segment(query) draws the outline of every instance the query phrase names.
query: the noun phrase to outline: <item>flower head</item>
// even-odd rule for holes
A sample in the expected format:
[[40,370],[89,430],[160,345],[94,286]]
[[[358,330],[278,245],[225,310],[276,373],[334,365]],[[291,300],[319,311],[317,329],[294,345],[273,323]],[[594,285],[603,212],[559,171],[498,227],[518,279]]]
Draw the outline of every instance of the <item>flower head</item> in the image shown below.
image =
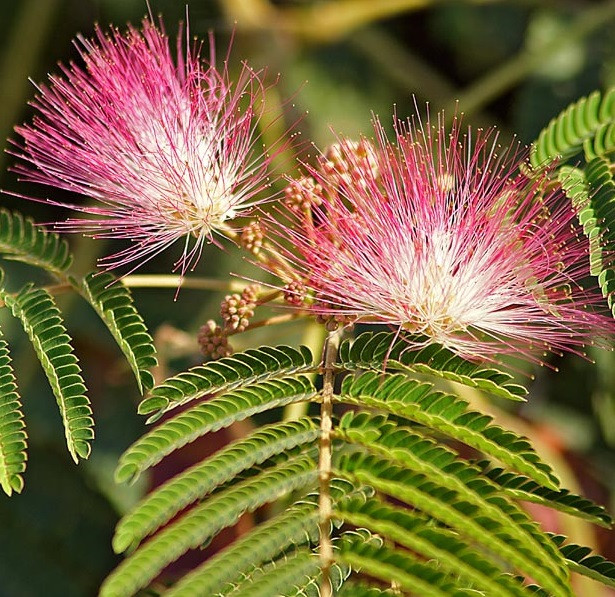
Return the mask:
[[290,210],[278,233],[272,220],[269,233],[286,263],[291,265],[290,279],[299,280],[312,296],[311,310],[319,316],[388,324],[398,328],[413,348],[436,342],[470,359],[493,359],[495,354],[514,353],[537,361],[536,352],[569,350],[576,352],[598,332],[613,333],[615,322],[596,308],[603,297],[582,288],[580,282],[588,273],[588,243],[575,232],[576,214],[558,190],[549,189],[545,175],[524,175],[517,172],[524,158],[515,145],[500,152],[494,132],[463,135],[458,120],[448,134],[442,122],[423,125],[415,120],[396,124],[394,143],[388,139],[379,121],[375,122],[376,143],[372,145],[364,138],[360,145],[341,138],[336,145],[335,163],[324,153],[317,168],[307,167],[319,189],[319,201],[309,210]]
[[184,253],[176,265],[183,273],[197,261],[203,246],[216,232],[228,231],[229,221],[249,210],[257,201],[256,194],[268,187],[267,174],[270,157],[257,153],[255,127],[262,110],[263,88],[259,75],[244,64],[237,84],[231,85],[225,65],[222,71],[216,70],[212,43],[209,62],[201,58],[199,45],[183,48],[183,34],[178,35],[176,60],[173,56],[164,29],[145,19],[140,30],[130,26],[125,34],[114,28],[106,33],[97,28],[95,39],[77,38],[76,45],[85,66],[62,67],[62,76],[49,76],[49,85],[41,85],[32,104],[37,113],[32,124],[15,128],[24,140],[15,153],[26,161],[15,168],[23,179],[79,193],[95,201],[80,206],[50,201],[96,217],[89,219],[70,219],[55,226],[61,230],[81,232],[94,237],[129,239],[132,246],[103,260],[108,267],[145,261],[185,236]]

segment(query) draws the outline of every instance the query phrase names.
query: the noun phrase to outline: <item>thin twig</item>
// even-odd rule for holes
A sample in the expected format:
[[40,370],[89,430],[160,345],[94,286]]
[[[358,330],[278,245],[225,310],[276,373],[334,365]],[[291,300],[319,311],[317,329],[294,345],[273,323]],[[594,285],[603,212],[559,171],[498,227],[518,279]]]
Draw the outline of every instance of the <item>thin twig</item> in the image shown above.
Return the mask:
[[224,292],[242,292],[251,282],[236,281],[234,280],[225,281],[214,279],[198,277],[182,277],[178,275],[128,275],[121,279],[122,284],[130,288],[178,288],[221,291]]
[[249,326],[244,330],[233,330],[228,332],[229,336],[239,333],[244,333],[253,329],[289,322],[306,316],[306,314],[301,312],[294,312],[271,317],[254,322],[250,322]]
[[274,290],[265,294],[258,298],[257,303],[256,301],[257,307],[268,303],[280,297],[283,291],[278,290]]

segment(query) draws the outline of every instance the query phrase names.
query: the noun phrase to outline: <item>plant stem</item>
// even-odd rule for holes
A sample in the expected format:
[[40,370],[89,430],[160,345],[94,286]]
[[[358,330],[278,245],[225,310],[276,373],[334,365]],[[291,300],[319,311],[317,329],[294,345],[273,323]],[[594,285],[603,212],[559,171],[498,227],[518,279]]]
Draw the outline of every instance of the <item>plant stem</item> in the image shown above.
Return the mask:
[[319,552],[321,572],[321,597],[332,597],[332,590],[330,576],[330,571],[333,560],[333,553],[331,537],[331,523],[332,509],[330,489],[332,454],[331,442],[332,432],[332,399],[334,391],[334,365],[337,357],[340,335],[339,331],[330,331],[325,341],[323,361],[323,384],[321,410],[321,433],[319,445],[319,530],[320,534],[319,547]]
[[[324,344],[327,332],[324,326],[316,322],[314,318],[307,318],[301,340],[301,344],[307,346],[314,355],[321,349]],[[297,403],[292,403],[284,407],[283,417],[283,421],[294,420],[307,414],[309,402],[299,402]],[[309,376],[314,379],[318,373],[316,370],[314,373],[310,373]]]
[[239,333],[243,333],[248,331],[262,327],[280,324],[290,322],[305,316],[303,313],[294,312],[285,314],[274,316],[254,322],[251,322],[248,327],[240,332],[239,330],[233,330],[228,332],[228,335],[231,336]]
[[257,301],[257,306],[261,306],[278,298],[282,296],[282,291],[278,290],[275,290],[270,292],[259,297]]
[[176,287],[204,290],[210,290],[226,292],[242,292],[250,282],[236,281],[225,281],[213,279],[197,277],[182,277],[178,275],[135,275],[126,275],[120,281],[126,286],[130,288],[178,288]]

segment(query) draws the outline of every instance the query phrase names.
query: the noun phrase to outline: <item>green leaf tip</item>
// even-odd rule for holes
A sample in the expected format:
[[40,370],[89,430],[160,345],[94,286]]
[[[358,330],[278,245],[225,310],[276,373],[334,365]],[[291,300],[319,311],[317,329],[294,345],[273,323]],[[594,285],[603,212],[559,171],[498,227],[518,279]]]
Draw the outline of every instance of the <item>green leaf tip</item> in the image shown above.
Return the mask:
[[92,412],[90,402],[85,393],[86,389],[79,365],[60,313],[51,294],[44,289],[27,285],[15,295],[10,294],[0,287],[0,296],[12,313],[21,323],[28,336],[58,404],[63,423],[68,450],[75,462],[89,457],[90,451],[89,444],[94,437]]
[[5,258],[30,264],[56,274],[62,274],[73,264],[67,241],[55,233],[47,231],[42,227],[35,224],[31,218],[25,218],[18,212],[13,212],[0,207],[0,253],[4,254]]
[[134,306],[131,291],[111,274],[107,272],[91,272],[81,281],[71,276],[70,281],[73,286],[86,300],[94,309],[114,338],[129,364],[142,394],[153,387],[155,381],[149,370],[157,365],[156,353],[152,337],[149,333],[142,318]]

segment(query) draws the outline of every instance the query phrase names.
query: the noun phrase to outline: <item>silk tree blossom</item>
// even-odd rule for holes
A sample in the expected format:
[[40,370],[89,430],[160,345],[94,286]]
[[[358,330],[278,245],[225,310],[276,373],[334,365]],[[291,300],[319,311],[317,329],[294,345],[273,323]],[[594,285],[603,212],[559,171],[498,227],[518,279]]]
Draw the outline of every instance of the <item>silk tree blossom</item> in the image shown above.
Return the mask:
[[271,157],[257,150],[258,136],[255,129],[262,111],[264,90],[260,75],[244,64],[238,81],[234,86],[229,79],[226,62],[222,71],[216,70],[213,42],[210,46],[210,61],[202,60],[199,45],[184,48],[181,30],[177,42],[177,56],[174,60],[164,28],[145,18],[140,31],[130,25],[125,34],[114,28],[105,33],[98,28],[94,39],[77,38],[76,45],[85,66],[61,66],[62,76],[49,76],[49,84],[38,87],[39,93],[32,104],[36,111],[33,123],[15,129],[24,138],[15,153],[26,161],[15,168],[24,180],[72,191],[95,200],[81,205],[49,201],[95,217],[69,220],[56,224],[59,230],[79,232],[98,238],[117,238],[131,240],[131,247],[102,260],[107,268],[137,262],[133,269],[185,236],[183,254],[175,266],[183,273],[197,262],[204,244],[212,240],[214,233],[229,233],[231,221],[262,201],[257,196],[269,187],[267,175]]
[[[373,145],[365,138],[358,144],[343,138],[309,170],[310,182],[303,178],[291,185],[295,197],[298,183],[304,190],[303,201],[290,204],[283,228],[276,234],[276,224],[271,220],[269,234],[286,266],[276,269],[287,277],[286,295],[297,286],[297,301],[302,302],[305,291],[313,298],[302,305],[322,318],[394,325],[413,349],[436,342],[467,358],[492,360],[499,354],[512,353],[538,363],[546,351],[582,353],[582,346],[592,341],[595,334],[604,339],[615,331],[614,320],[601,309],[603,300],[599,293],[584,289],[580,283],[588,274],[588,244],[577,231],[576,214],[559,190],[548,187],[546,175],[518,172],[525,157],[517,146],[501,149],[493,132],[463,133],[457,120],[448,134],[442,123],[424,125],[414,120],[396,124],[394,142],[388,139],[379,121],[374,121],[376,141]],[[307,197],[311,192],[314,198],[307,209]]]

